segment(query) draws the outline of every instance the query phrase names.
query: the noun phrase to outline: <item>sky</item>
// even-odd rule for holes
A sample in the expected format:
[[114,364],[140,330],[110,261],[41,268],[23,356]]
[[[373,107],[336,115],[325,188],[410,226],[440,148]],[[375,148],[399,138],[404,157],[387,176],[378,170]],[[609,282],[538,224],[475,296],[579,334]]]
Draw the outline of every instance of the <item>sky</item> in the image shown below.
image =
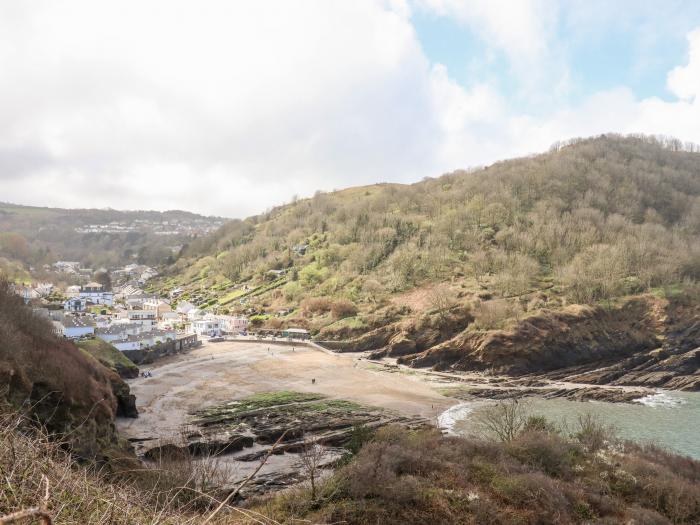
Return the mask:
[[131,209],[183,209],[210,215],[244,217],[315,192],[380,182],[413,182],[452,171],[547,150],[556,141],[608,132],[661,134],[700,144],[700,2],[693,0],[304,0],[254,1],[210,0],[3,0],[0,4],[0,201],[43,206]]

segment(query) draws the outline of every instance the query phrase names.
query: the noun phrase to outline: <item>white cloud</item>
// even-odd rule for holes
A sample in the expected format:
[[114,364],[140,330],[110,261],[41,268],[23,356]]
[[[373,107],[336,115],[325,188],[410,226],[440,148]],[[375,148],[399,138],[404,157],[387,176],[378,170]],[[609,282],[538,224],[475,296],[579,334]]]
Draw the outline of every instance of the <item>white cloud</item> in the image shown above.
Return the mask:
[[555,34],[558,12],[557,4],[549,0],[419,0],[418,5],[441,16],[452,17],[468,27],[492,47],[505,53],[513,69],[523,80],[540,74],[556,60],[557,53],[552,45]]
[[[180,0],[104,2],[102,1],[3,3],[0,10],[0,142],[11,152],[32,152],[37,161],[19,163],[9,154],[0,158],[3,199],[84,206],[181,207],[240,216],[288,199],[292,194],[387,179],[402,180],[420,177],[433,166],[438,122],[433,114],[428,63],[417,43],[405,3],[361,1],[332,4],[323,0],[295,3],[285,1],[243,4],[224,1],[201,3]],[[47,186],[40,181],[59,179],[70,183]],[[124,195],[123,205],[114,195]]]
[[670,90],[681,99],[686,100],[694,100],[700,93],[700,27],[688,34],[689,50],[689,60],[687,65],[674,68],[668,76],[667,83]]
[[[468,89],[454,81],[445,66],[428,62],[410,22],[411,10],[406,0],[330,2],[323,0],[237,3],[220,0],[197,3],[184,0],[102,2],[38,0],[0,3],[0,200],[47,205],[169,209],[176,208],[240,217],[289,200],[292,195],[381,181],[412,182],[426,176],[546,149],[553,141],[611,131],[661,133],[700,143],[700,30],[690,33],[688,62],[670,71],[667,83],[678,100],[639,99],[624,85],[596,93],[568,106],[556,94],[567,89],[566,74],[541,92],[552,100],[549,109],[533,114],[519,110],[490,82],[476,78]],[[433,10],[462,20],[518,64],[531,64],[522,73],[542,89],[554,69],[546,60],[554,56],[551,20],[557,9],[537,0],[510,3],[425,0]]]

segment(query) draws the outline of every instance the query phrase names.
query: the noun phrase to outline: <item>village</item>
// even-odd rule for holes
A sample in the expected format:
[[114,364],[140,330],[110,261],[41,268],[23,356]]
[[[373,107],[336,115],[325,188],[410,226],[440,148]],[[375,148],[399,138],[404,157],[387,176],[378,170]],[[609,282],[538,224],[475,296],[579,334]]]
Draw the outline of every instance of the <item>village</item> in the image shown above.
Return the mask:
[[179,299],[177,291],[165,297],[146,291],[148,281],[159,274],[155,269],[144,265],[130,264],[118,269],[93,271],[74,261],[58,261],[52,265],[57,272],[69,274],[75,279],[82,280],[84,284],[73,284],[60,288],[50,282],[35,282],[28,285],[15,285],[15,291],[39,314],[50,319],[58,335],[71,340],[99,339],[108,343],[135,362],[152,361],[159,357],[199,346],[206,340],[216,342],[235,337],[259,339],[265,337],[299,340],[309,339],[308,331],[298,328],[275,331],[259,331],[253,334],[249,330],[249,318],[245,315],[231,315],[211,312],[186,300]]

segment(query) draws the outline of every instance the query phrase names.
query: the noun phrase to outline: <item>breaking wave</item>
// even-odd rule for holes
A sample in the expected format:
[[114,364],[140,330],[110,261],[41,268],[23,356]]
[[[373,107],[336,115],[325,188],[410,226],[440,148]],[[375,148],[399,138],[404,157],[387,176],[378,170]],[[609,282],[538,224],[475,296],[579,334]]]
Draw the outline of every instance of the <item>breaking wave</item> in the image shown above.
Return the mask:
[[445,430],[450,434],[454,434],[454,427],[457,422],[463,420],[473,409],[473,403],[460,403],[449,408],[438,416],[438,424],[441,429]]
[[674,408],[686,403],[685,400],[665,392],[661,392],[649,395],[634,401],[653,408]]

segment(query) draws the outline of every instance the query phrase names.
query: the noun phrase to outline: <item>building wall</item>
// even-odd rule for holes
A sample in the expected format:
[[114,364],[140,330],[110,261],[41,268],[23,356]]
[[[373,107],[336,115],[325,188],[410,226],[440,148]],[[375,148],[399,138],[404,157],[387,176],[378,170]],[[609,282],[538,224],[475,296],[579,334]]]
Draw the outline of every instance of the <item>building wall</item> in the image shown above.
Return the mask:
[[94,334],[94,327],[90,326],[85,326],[83,327],[64,327],[63,331],[63,335],[68,338],[78,338]]
[[123,354],[135,364],[146,364],[155,362],[159,358],[180,353],[188,349],[201,345],[201,343],[193,334],[192,336],[170,341],[153,348],[145,349],[124,350]]

